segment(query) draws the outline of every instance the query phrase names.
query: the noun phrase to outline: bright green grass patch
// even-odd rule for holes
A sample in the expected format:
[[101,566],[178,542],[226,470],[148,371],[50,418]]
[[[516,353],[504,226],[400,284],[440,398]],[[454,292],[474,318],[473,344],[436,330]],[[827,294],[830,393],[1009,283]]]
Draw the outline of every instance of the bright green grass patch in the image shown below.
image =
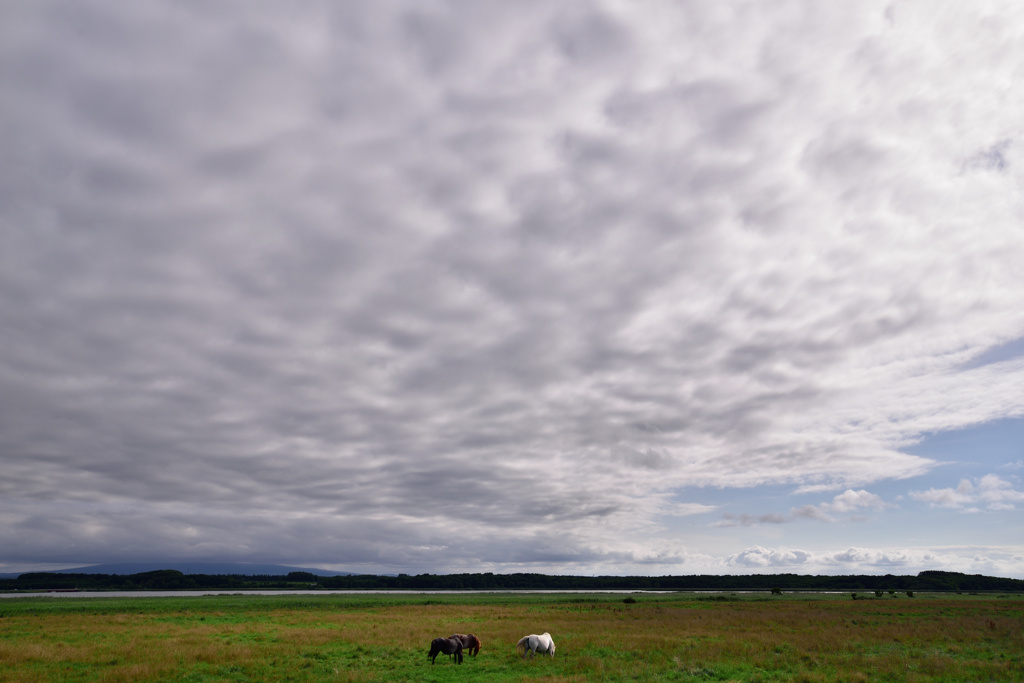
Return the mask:
[[[411,594],[407,595],[231,596],[143,598],[21,598],[0,600],[0,681],[517,681],[951,681],[1024,681],[1024,599],[971,596],[851,600],[848,595],[731,595],[633,594],[629,603],[622,594]],[[434,665],[426,658],[431,638],[455,632],[475,632],[484,643],[480,656],[456,665],[440,654]],[[514,644],[523,634],[551,631],[558,648],[557,656],[522,660],[514,653]]]

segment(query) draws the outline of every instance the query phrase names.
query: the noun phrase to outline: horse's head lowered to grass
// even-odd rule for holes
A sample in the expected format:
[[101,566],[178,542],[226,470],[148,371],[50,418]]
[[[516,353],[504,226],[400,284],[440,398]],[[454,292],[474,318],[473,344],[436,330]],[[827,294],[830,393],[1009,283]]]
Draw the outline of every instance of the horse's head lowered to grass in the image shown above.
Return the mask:
[[516,650],[524,659],[528,651],[531,657],[536,653],[547,654],[552,657],[555,655],[555,645],[549,633],[546,632],[540,635],[533,634],[526,636],[519,640],[516,646]]
[[436,656],[440,653],[450,655],[455,654],[458,665],[463,662],[463,649],[461,641],[457,639],[443,638],[435,638],[432,642],[428,657],[432,660],[432,664],[436,662]]
[[453,634],[448,638],[459,640],[462,644],[464,651],[474,656],[478,654],[481,647],[481,642],[479,638],[473,634]]

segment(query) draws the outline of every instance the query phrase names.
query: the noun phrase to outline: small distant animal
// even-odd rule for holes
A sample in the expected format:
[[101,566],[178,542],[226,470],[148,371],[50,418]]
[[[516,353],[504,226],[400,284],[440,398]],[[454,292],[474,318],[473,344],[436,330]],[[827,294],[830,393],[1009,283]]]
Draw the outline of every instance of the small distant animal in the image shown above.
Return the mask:
[[455,655],[457,664],[462,664],[463,660],[463,649],[461,641],[457,639],[443,638],[435,638],[432,642],[428,656],[432,661],[433,665],[436,661],[436,656],[440,653],[451,655]]
[[449,639],[458,639],[462,644],[464,651],[475,657],[478,654],[481,647],[481,642],[479,638],[473,634],[452,634]]
[[531,659],[535,653],[547,654],[552,657],[555,655],[555,645],[549,633],[545,632],[544,634],[540,635],[533,634],[526,636],[519,640],[516,646],[516,650],[524,659],[529,651]]

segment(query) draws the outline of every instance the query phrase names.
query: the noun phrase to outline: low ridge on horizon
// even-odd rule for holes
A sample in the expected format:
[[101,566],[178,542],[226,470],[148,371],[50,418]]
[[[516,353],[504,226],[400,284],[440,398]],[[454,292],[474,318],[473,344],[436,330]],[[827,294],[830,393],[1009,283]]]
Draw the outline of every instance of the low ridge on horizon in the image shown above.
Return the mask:
[[176,570],[188,575],[202,574],[211,575],[225,574],[254,576],[259,575],[285,575],[292,572],[306,572],[319,576],[345,576],[359,574],[355,572],[335,571],[325,569],[266,563],[228,562],[152,561],[147,562],[121,562],[92,564],[69,568],[1,573],[1,578],[14,578],[26,573],[97,574],[126,575],[162,570]]

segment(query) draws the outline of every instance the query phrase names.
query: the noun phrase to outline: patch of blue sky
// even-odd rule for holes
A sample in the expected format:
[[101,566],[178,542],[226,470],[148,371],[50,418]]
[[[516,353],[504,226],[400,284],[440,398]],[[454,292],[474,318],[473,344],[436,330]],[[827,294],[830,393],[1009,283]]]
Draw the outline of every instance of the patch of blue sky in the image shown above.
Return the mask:
[[[937,464],[923,475],[906,479],[886,478],[882,472],[875,482],[840,487],[833,490],[801,491],[797,484],[770,484],[746,488],[688,487],[677,490],[670,500],[684,511],[688,505],[714,506],[706,512],[665,517],[659,520],[666,528],[677,532],[713,534],[743,543],[792,543],[796,545],[944,545],[954,538],[970,538],[973,544],[1002,545],[1024,535],[1024,503],[1013,495],[994,503],[991,497],[986,498],[981,479],[993,474],[1012,492],[1024,492],[1024,419],[1003,419],[963,429],[930,434],[904,452],[932,459]],[[842,504],[845,490],[865,491],[878,497],[877,504],[859,507]],[[955,494],[966,479],[970,489],[961,501]]]
[[[786,513],[795,505],[812,504],[824,498],[820,493],[794,495],[795,486],[791,484],[785,485],[763,485],[746,488],[722,488],[710,486],[678,489],[670,499],[670,503],[678,505],[684,511],[687,505],[695,504],[713,506],[706,512],[681,516],[679,520],[685,520],[687,525],[709,525],[728,520],[734,520],[736,527],[749,522],[748,516],[759,516],[779,512]],[[829,494],[826,499],[832,499]]]
[[935,460],[937,465],[924,475],[910,479],[881,481],[870,489],[899,506],[899,519],[908,536],[907,543],[940,543],[949,538],[970,538],[972,543],[989,544],[1017,542],[1024,532],[1024,503],[1021,499],[1024,488],[1024,419],[1002,419],[964,429],[933,434],[903,451]]
[[973,426],[968,428],[929,435],[917,444],[903,449],[906,453],[922,456],[954,466],[966,468],[1019,469],[1024,461],[1024,418],[1008,418]]
[[835,514],[827,511],[827,506],[833,504],[835,496],[847,490],[798,492],[795,484],[773,484],[742,488],[729,488],[697,487],[681,489],[673,496],[672,501],[682,506],[695,503],[716,506],[705,513],[683,517],[688,523],[710,525],[718,528],[773,527],[805,522],[816,523],[829,518],[836,518]]
[[1020,479],[1024,474],[1024,419],[1009,418],[997,420],[963,429],[939,432],[925,436],[919,443],[903,448],[904,452],[933,460],[937,464],[923,475],[903,480],[881,480],[868,487],[887,500],[909,491],[933,488],[956,488],[964,478],[974,483],[988,475],[996,475],[1020,488]]
[[[970,538],[972,543],[998,545],[1013,541],[1024,533],[1024,504],[1012,496],[995,503],[984,495],[982,479],[988,475],[998,476],[1012,492],[1024,491],[1024,419],[1004,419],[960,430],[932,434],[904,451],[934,460],[937,465],[924,475],[906,479],[881,478],[874,482],[826,491],[801,492],[796,485],[765,485],[747,488],[688,487],[677,491],[671,500],[681,506],[695,503],[717,507],[705,513],[661,520],[667,528],[692,532],[701,527],[737,541],[784,543],[788,539],[799,545],[945,545],[953,538]],[[845,508],[837,498],[846,490],[866,491],[879,497],[880,505]],[[953,494],[966,479],[971,485],[964,502],[958,502]],[[928,491],[948,491],[946,498]]]
[[1024,337],[990,348],[962,366],[961,369],[969,369],[981,367],[992,364],[1002,362],[1024,356]]

